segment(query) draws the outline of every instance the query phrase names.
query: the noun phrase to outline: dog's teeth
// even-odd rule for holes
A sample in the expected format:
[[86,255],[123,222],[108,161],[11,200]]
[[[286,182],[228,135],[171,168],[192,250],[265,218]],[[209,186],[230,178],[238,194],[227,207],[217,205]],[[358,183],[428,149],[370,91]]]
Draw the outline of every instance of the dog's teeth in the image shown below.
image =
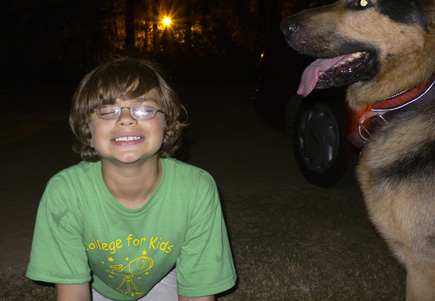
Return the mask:
[[[336,63],[330,70],[334,68],[345,68],[346,66],[347,65],[353,63],[353,61],[357,59],[361,59],[365,54],[365,52],[354,52],[356,53],[349,54],[346,59],[343,59],[343,60]],[[324,73],[320,71],[318,75],[322,75]]]
[[342,66],[350,62],[352,62],[356,59],[358,59],[362,57],[364,53],[362,52],[356,52],[351,54],[353,55],[351,56],[346,60],[345,61],[341,61],[335,66]]

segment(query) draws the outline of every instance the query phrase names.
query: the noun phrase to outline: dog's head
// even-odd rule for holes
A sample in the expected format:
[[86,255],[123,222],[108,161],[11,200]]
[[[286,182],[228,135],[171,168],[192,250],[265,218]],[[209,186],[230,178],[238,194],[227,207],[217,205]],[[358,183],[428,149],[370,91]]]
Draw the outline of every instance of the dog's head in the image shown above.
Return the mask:
[[348,94],[349,104],[354,108],[386,98],[401,91],[418,85],[427,80],[434,71],[435,51],[435,37],[432,30],[434,19],[433,0],[341,0],[331,5],[304,11],[282,21],[281,28],[290,46],[299,52],[322,59],[316,61],[305,70],[299,91],[300,94],[307,95],[315,88],[324,88],[349,85]]

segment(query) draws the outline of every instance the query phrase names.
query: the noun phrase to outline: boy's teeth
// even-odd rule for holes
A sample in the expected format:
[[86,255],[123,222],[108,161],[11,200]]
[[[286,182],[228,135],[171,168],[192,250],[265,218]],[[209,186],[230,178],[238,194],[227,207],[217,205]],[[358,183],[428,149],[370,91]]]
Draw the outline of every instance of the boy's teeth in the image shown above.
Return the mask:
[[114,139],[114,141],[130,141],[143,139],[141,137],[131,136],[127,137],[122,137]]

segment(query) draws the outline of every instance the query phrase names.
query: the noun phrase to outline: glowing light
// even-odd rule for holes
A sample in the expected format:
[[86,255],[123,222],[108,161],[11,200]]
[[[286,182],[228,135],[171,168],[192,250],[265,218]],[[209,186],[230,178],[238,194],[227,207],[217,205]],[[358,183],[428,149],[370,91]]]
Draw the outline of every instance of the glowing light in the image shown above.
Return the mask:
[[170,25],[172,21],[170,17],[166,17],[163,19],[163,23],[165,26],[169,26]]

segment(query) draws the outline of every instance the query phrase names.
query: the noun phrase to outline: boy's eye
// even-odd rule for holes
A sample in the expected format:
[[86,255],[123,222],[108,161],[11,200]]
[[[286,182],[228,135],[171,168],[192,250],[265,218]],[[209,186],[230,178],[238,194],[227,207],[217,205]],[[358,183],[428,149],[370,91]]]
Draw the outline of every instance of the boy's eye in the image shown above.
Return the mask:
[[113,111],[112,111],[110,112],[101,112],[100,115],[109,115],[117,113]]
[[102,108],[104,109],[100,109],[100,114],[103,115],[114,114],[117,112],[112,108]]
[[98,113],[96,114],[101,117],[101,116],[110,117],[118,115],[119,111],[118,113],[119,109],[114,105],[103,105],[98,107],[94,110]]

